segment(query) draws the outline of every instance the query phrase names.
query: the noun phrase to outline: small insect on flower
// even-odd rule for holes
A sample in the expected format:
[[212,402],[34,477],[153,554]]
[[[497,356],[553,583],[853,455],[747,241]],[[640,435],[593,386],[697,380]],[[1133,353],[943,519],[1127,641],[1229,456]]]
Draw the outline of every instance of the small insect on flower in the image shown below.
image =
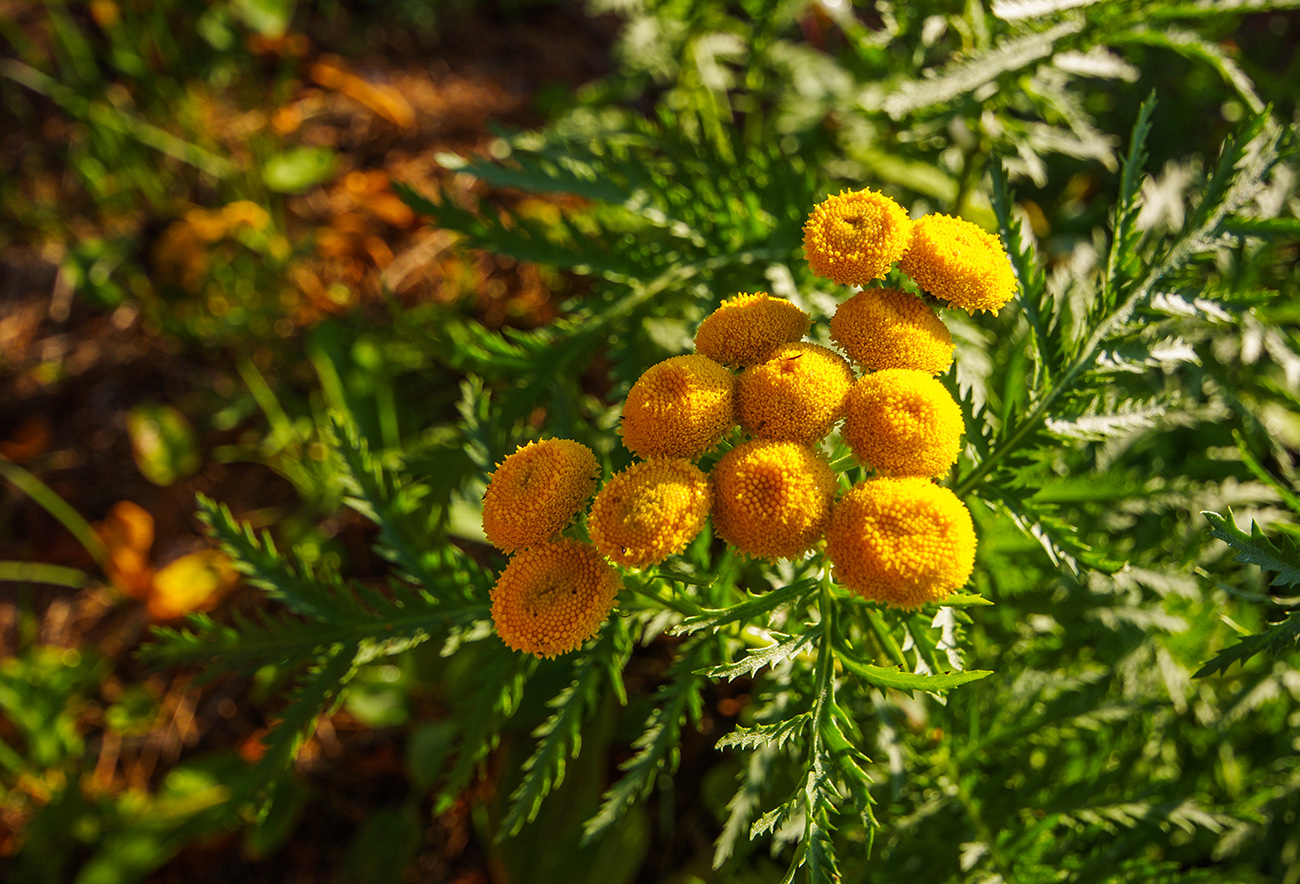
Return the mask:
[[568,539],[533,546],[513,556],[491,592],[491,614],[496,631],[508,647],[543,657],[553,657],[576,649],[596,632],[609,615],[622,584],[618,573],[591,544]]
[[978,311],[996,312],[1015,295],[1016,281],[1007,255],[999,238],[967,220],[940,214],[925,215],[914,223],[910,248],[898,265],[924,291],[972,314]]
[[860,378],[847,395],[842,436],[860,462],[885,475],[935,477],[945,474],[957,460],[964,426],[960,408],[942,383],[922,371],[911,369],[885,369]]
[[644,458],[697,458],[716,445],[734,425],[734,395],[737,377],[722,365],[703,355],[694,354],[673,357],[648,368],[633,385],[624,403],[620,431],[626,448]]
[[865,369],[911,368],[936,376],[947,371],[953,362],[954,348],[950,332],[934,311],[917,296],[898,288],[867,288],[840,304],[830,322],[830,336],[856,364]]
[[883,277],[907,250],[910,242],[912,223],[904,209],[892,199],[876,191],[865,189],[857,191],[846,191],[828,198],[813,209],[804,226],[804,249],[810,267],[814,273],[840,284],[863,286]]
[[899,608],[914,609],[928,602],[941,600],[966,583],[973,571],[976,539],[970,513],[953,492],[924,478],[873,478],[852,487],[835,506],[826,535],[826,555],[832,562],[834,580],[864,598]]
[[595,456],[586,446],[570,439],[546,439],[523,445],[501,462],[490,478],[483,499],[482,527],[489,541],[506,553],[552,539],[575,517],[595,491],[600,472]]
[[736,366],[748,366],[764,360],[780,345],[799,341],[810,330],[811,322],[809,315],[787,300],[770,296],[766,293],[737,294],[724,302],[700,324],[695,337],[696,352],[721,363]]
[[633,464],[610,479],[595,497],[588,522],[589,534],[597,548],[614,562],[631,567],[641,567],[657,563],[682,550],[703,528],[709,512],[710,494],[708,477],[688,459],[653,459]]
[[792,559],[803,555],[820,539],[826,527],[837,482],[834,472],[826,461],[809,446],[795,442],[758,439],[737,446],[720,459],[710,474],[714,486],[713,523],[718,535],[739,550],[755,557]]
[[750,366],[741,374],[737,390],[737,420],[747,431],[762,438],[812,443],[826,435],[843,414],[844,401],[854,381],[852,369],[844,358],[827,347],[804,342],[784,345],[776,350],[766,361]]

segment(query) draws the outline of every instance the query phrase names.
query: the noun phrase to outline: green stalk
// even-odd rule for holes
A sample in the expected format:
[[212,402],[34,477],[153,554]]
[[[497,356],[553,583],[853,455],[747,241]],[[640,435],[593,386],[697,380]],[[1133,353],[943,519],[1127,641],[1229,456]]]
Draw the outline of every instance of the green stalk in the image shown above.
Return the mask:
[[30,472],[0,455],[0,476],[16,487],[44,509],[67,529],[89,553],[99,566],[107,572],[110,560],[108,550],[87,521],[67,502]]
[[0,582],[32,583],[66,587],[76,589],[83,587],[89,580],[88,575],[77,569],[47,563],[18,561],[0,561]]

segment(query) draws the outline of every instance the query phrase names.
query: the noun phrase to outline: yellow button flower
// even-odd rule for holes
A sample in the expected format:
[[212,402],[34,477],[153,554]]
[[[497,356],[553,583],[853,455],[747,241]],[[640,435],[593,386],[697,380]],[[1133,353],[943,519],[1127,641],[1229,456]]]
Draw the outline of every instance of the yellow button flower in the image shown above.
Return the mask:
[[576,649],[596,632],[609,615],[622,584],[618,573],[591,544],[565,539],[528,548],[512,557],[491,592],[491,614],[497,633],[509,648],[543,657],[553,657]]
[[741,551],[757,557],[793,559],[804,554],[820,539],[826,528],[837,483],[833,470],[820,455],[808,446],[794,442],[753,440],[731,450],[718,461],[710,475],[714,485],[713,522],[718,535]]
[[600,468],[591,450],[576,441],[565,439],[546,439],[521,446],[501,462],[490,478],[483,500],[482,524],[485,535],[498,548],[508,552],[550,540],[569,523],[595,491]]
[[716,445],[734,425],[734,396],[736,377],[729,370],[706,356],[695,354],[673,357],[648,368],[633,385],[624,404],[620,429],[625,447],[642,458],[683,457],[694,460]]
[[944,373],[952,365],[954,349],[950,332],[934,311],[917,296],[896,288],[868,288],[840,304],[830,322],[830,335],[856,364],[865,369],[912,368],[935,376]]
[[619,564],[640,567],[661,562],[669,556],[682,550],[703,528],[710,506],[709,478],[696,466],[684,458],[651,460],[634,464],[611,478],[598,493],[593,503],[588,522],[590,537],[600,552]]
[[700,324],[695,337],[696,352],[721,363],[739,366],[747,366],[764,360],[780,345],[799,341],[809,331],[811,320],[807,314],[788,300],[772,297],[766,293],[738,294],[725,301]]
[[847,396],[844,421],[841,434],[859,461],[874,468],[880,475],[937,477],[946,473],[956,461],[964,424],[959,406],[941,383],[922,371],[911,369],[886,369],[860,378]]
[[970,514],[962,502],[948,489],[921,478],[876,478],[857,484],[835,506],[826,535],[826,555],[832,562],[834,580],[864,598],[908,610],[942,599],[965,584],[973,570],[976,539]]
[[907,250],[911,235],[912,224],[905,210],[891,198],[870,189],[847,191],[828,198],[814,208],[804,226],[804,248],[810,267],[814,273],[840,284],[864,286],[883,277]]
[[811,443],[823,437],[843,414],[844,401],[854,381],[853,370],[844,358],[828,348],[810,343],[792,343],[778,348],[766,361],[749,367],[741,375],[737,390],[737,419],[744,428],[757,437]]
[[978,311],[996,312],[1015,295],[1016,281],[1007,255],[998,237],[963,219],[940,214],[931,214],[914,221],[911,247],[898,264],[924,291],[972,314]]

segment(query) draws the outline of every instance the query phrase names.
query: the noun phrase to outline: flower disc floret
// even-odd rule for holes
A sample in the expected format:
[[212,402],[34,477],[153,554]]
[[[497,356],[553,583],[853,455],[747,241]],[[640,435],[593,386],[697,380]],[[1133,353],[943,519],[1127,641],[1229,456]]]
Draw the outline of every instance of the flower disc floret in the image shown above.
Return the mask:
[[867,288],[840,304],[830,322],[830,336],[859,367],[866,369],[911,368],[936,376],[945,372],[953,362],[954,348],[950,332],[934,311],[917,296],[897,288]]
[[482,527],[489,541],[503,551],[510,552],[549,540],[561,531],[583,507],[595,490],[601,470],[590,448],[570,439],[546,439],[521,446],[499,464],[489,480],[483,499]]
[[941,383],[924,372],[912,369],[887,369],[860,378],[848,395],[841,434],[859,461],[884,475],[899,476],[938,477],[944,475],[956,461],[964,426],[959,406]]
[[491,592],[491,614],[497,633],[509,648],[543,657],[552,657],[577,649],[596,632],[609,615],[622,584],[618,573],[591,544],[566,539],[531,547],[513,556]]
[[633,384],[624,404],[620,429],[625,447],[642,458],[697,458],[716,445],[734,425],[734,399],[736,376],[717,362],[703,355],[694,354],[673,357],[650,367]]
[[772,297],[766,293],[738,294],[724,302],[700,324],[695,337],[696,352],[721,363],[737,366],[747,366],[764,360],[780,345],[799,341],[810,329],[811,321],[809,315],[788,300]]
[[828,348],[813,343],[795,343],[781,346],[766,361],[749,367],[741,374],[737,390],[737,419],[742,426],[756,437],[810,443],[822,438],[843,414],[845,399],[854,382],[852,368],[844,358]]
[[861,482],[844,495],[834,508],[826,536],[826,555],[832,562],[834,580],[864,598],[899,608],[914,609],[928,602],[940,601],[967,582],[973,570],[976,539],[969,511],[951,490],[921,478],[878,478]]
[[589,533],[597,548],[614,562],[627,566],[641,567],[657,563],[680,551],[700,533],[707,518],[711,501],[708,477],[688,459],[654,459],[636,463],[611,478],[598,493],[593,503],[588,522]]
[[1012,298],[1016,289],[1016,281],[1006,252],[999,238],[969,221],[941,214],[925,215],[914,223],[910,248],[898,264],[925,292],[973,314],[977,311],[996,312]]
[[752,440],[731,450],[717,462],[710,474],[714,486],[713,521],[716,532],[727,542],[741,551],[757,557],[793,559],[804,554],[822,537],[828,522],[837,482],[834,472],[825,460],[807,445],[786,441]]
[[913,225],[905,210],[894,200],[876,191],[866,189],[846,192],[828,198],[813,209],[804,226],[804,249],[810,267],[814,273],[840,284],[864,286],[883,277],[908,249]]

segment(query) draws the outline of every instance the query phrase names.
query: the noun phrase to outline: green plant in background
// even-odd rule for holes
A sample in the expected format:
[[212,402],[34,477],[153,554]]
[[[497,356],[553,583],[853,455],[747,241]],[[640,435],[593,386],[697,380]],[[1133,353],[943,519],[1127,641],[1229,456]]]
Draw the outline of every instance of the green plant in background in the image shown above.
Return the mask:
[[[360,829],[348,860],[355,878],[396,880],[418,844],[422,799],[445,811],[485,774],[497,788],[475,811],[484,840],[513,880],[631,880],[657,832],[663,870],[703,880],[884,880],[1019,881],[1300,880],[1300,783],[1293,763],[1295,611],[1277,623],[1264,577],[1231,561],[1230,548],[1289,587],[1297,565],[1282,503],[1293,502],[1297,352],[1293,133],[1284,76],[1237,58],[1221,40],[1247,13],[1285,9],[1290,2],[1160,3],[1007,2],[926,9],[882,3],[623,4],[622,69],[546,130],[501,138],[490,161],[440,157],[447,168],[499,187],[578,197],[550,215],[467,207],[455,187],[406,199],[474,247],[567,270],[591,286],[554,325],[495,333],[435,305],[394,308],[389,330],[324,323],[307,342],[321,393],[303,409],[249,360],[239,370],[273,430],[260,451],[321,514],[343,501],[375,525],[387,583],[349,579],[344,558],[323,538],[293,548],[238,523],[218,501],[202,501],[204,520],[271,604],[251,616],[202,615],[158,633],[151,661],[258,675],[287,692],[259,763],[221,773],[223,803],[198,814],[206,827],[260,807],[250,840],[270,850],[302,814],[304,791],[286,771],[321,713],[341,704],[372,727],[405,727],[413,794]],[[831,318],[855,299],[811,275],[798,245],[809,208],[846,185],[881,187],[914,211],[958,214],[1001,234],[1019,285],[1016,300],[993,316],[943,312],[955,344],[954,368],[936,367],[965,431],[955,469],[941,481],[970,512],[979,547],[966,589],[906,611],[855,598],[826,573],[821,551],[774,562],[740,556],[715,523],[661,564],[623,562],[617,612],[578,650],[542,660],[501,643],[492,627],[492,590],[508,563],[482,544],[480,504],[490,473],[523,443],[558,436],[587,448],[603,478],[631,472],[626,404],[647,370],[688,353],[702,321],[739,292],[766,291],[812,317],[809,346],[851,348]],[[329,165],[319,152],[266,163],[269,180],[222,189],[221,208],[194,215],[177,232],[215,230],[219,289],[239,294],[260,274],[286,269],[276,213],[259,216],[237,198],[273,205],[261,186],[289,190]],[[131,243],[74,247],[67,272],[119,304]],[[97,126],[70,163],[144,144],[124,170],[144,169],[158,152],[146,127]],[[203,40],[238,66],[228,28],[252,4],[215,4],[204,17]],[[836,493],[867,476],[840,430],[821,452],[843,477]],[[3,71],[8,88],[55,90],[28,55]],[[104,90],[91,79],[62,96],[93,125]],[[201,828],[149,833],[154,866]],[[713,845],[683,845],[675,823],[693,806]],[[747,442],[732,432],[698,463],[708,471]],[[32,768],[33,741],[0,757],[10,772]],[[568,531],[624,557],[584,518]],[[649,120],[624,108],[649,92],[660,96]],[[411,720],[414,696],[442,711],[434,720]],[[59,40],[72,48],[77,26],[58,8]],[[236,310],[228,330],[267,333]],[[1223,651],[1225,619],[1247,638]],[[1267,526],[1245,534],[1230,509]],[[915,290],[897,269],[885,284]]]
[[[1155,750],[1227,755],[1249,730],[1242,709],[1186,676],[1208,647],[1207,600],[1193,575],[1205,544],[1189,523],[1200,501],[1224,491],[1224,469],[1206,449],[1218,430],[1204,421],[1226,407],[1223,363],[1207,368],[1198,347],[1263,299],[1251,267],[1294,222],[1274,219],[1292,140],[1263,113],[1228,142],[1178,229],[1141,228],[1142,165],[1155,105],[1145,105],[1131,137],[1106,250],[1047,275],[995,163],[992,205],[1020,285],[1015,306],[979,323],[949,315],[959,347],[948,387],[961,404],[967,441],[949,485],[970,506],[981,541],[972,584],[995,607],[966,611],[980,596],[942,598],[919,614],[845,605],[812,556],[774,565],[735,556],[704,532],[670,565],[624,572],[618,611],[581,651],[546,662],[509,650],[488,629],[491,574],[449,543],[456,500],[508,452],[541,401],[550,404],[541,431],[585,444],[607,475],[628,463],[613,437],[618,409],[584,392],[576,369],[601,352],[624,385],[682,346],[684,317],[699,317],[699,294],[796,280],[798,229],[789,209],[757,226],[745,182],[727,173],[730,147],[670,117],[621,139],[520,141],[509,164],[469,167],[495,182],[580,192],[595,202],[555,227],[500,223],[411,195],[421,207],[491,248],[587,270],[607,283],[559,325],[506,338],[452,325],[441,342],[460,368],[483,376],[465,384],[458,434],[431,449],[463,478],[434,486],[396,452],[380,456],[343,420],[333,434],[355,508],[380,525],[380,548],[398,577],[387,595],[309,572],[208,506],[213,528],[250,577],[295,613],[225,626],[207,619],[163,636],[154,653],[168,660],[205,661],[210,672],[269,664],[306,667],[263,765],[270,777],[320,711],[339,700],[344,682],[369,661],[433,640],[444,660],[479,672],[474,690],[447,700],[454,745],[431,784],[444,804],[460,792],[516,715],[533,708],[535,746],[489,828],[502,838],[527,830],[592,729],[600,733],[611,699],[625,699],[633,753],[598,805],[586,800],[585,838],[626,837],[645,824],[637,804],[675,768],[687,727],[702,724],[715,680],[749,679],[749,704],[719,746],[739,755],[735,792],[720,805],[715,863],[723,876],[761,865],[748,840],[762,838],[813,882],[870,872],[883,879],[981,874],[1019,880],[1152,880],[1213,856],[1228,879],[1246,880],[1287,837],[1276,823],[1297,794],[1285,771],[1236,765],[1233,781]],[[652,693],[629,696],[619,676],[638,647],[663,648],[670,660]],[[758,152],[753,180],[759,193],[788,193],[807,181],[799,163],[780,165]],[[987,687],[946,691],[988,671],[961,672],[966,658],[998,660]],[[1255,739],[1266,758],[1285,745],[1274,727]],[[1196,717],[1226,701],[1229,716],[1213,727]],[[804,304],[828,303],[798,282],[789,291]],[[1180,432],[1207,440],[1186,459]],[[1251,675],[1291,692],[1284,673]],[[604,553],[631,554],[624,539]]]

